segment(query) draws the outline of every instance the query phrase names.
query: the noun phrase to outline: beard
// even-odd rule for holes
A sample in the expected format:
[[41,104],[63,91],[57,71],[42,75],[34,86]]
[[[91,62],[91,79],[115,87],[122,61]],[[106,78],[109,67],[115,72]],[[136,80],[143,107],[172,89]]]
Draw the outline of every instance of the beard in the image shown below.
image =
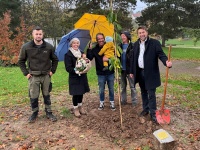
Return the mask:
[[148,38],[146,37],[141,37],[140,40],[142,41],[144,41]]

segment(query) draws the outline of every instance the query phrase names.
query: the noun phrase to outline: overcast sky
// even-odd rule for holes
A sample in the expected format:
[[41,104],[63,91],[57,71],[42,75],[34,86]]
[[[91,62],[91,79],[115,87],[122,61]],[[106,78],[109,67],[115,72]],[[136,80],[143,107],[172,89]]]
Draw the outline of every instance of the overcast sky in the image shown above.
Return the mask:
[[147,5],[139,0],[137,0],[136,7],[134,8],[137,8],[133,11],[135,12],[140,11],[146,8],[147,6]]

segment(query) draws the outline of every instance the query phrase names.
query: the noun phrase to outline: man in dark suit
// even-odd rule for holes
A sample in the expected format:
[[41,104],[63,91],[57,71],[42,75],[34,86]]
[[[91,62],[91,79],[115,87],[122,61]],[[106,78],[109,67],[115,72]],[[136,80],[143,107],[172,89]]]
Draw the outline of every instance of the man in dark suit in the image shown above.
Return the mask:
[[141,90],[141,93],[143,110],[140,114],[140,116],[145,116],[149,114],[150,112],[150,116],[153,122],[157,122],[155,114],[156,109],[156,88],[161,85],[160,75],[159,68],[158,59],[160,59],[163,64],[167,67],[172,67],[172,62],[168,60],[167,56],[165,54],[162,49],[160,42],[156,40],[149,37],[148,34],[147,28],[145,26],[142,26],[138,27],[137,32],[139,38],[134,44],[133,50],[133,54],[131,60],[131,72],[130,77],[134,78],[135,84],[138,82]]

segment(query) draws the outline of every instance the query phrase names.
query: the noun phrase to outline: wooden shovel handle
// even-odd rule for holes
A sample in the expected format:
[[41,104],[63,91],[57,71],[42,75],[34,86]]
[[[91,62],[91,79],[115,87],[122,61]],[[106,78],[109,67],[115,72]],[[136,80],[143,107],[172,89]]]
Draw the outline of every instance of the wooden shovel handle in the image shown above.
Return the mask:
[[[168,81],[168,77],[169,67],[166,67],[166,78],[164,88],[164,93],[161,107],[161,110],[165,109],[164,108],[165,101],[166,97],[167,85]],[[168,61],[170,61],[170,56],[172,47],[170,44],[168,52]]]

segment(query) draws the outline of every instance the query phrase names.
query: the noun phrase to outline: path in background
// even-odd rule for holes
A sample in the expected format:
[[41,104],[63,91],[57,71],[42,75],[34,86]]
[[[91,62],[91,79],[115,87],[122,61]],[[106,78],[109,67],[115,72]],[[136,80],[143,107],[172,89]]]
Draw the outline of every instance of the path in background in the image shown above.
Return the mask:
[[[175,60],[173,61],[172,59],[172,63],[173,63],[172,67],[169,71],[170,74],[177,75],[175,74],[189,75],[199,77],[200,75],[200,62],[189,61],[183,60],[184,61],[180,60]],[[160,61],[159,66],[160,64],[160,69],[161,73],[165,73],[166,69]]]

